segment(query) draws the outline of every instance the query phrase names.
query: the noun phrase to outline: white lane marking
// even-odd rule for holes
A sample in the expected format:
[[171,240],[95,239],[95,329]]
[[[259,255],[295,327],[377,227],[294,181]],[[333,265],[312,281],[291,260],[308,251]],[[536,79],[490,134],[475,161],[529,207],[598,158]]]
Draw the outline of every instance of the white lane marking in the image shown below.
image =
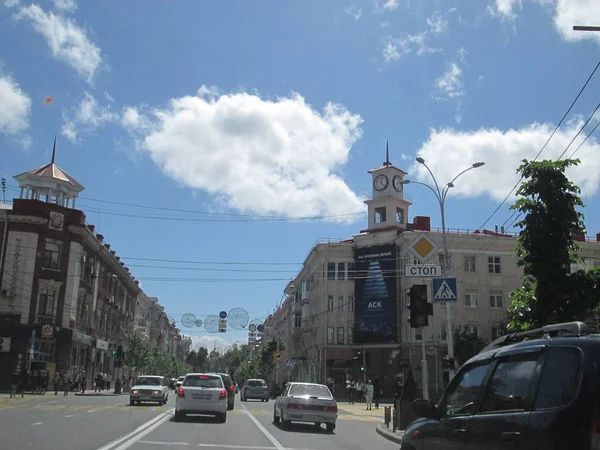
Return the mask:
[[40,425],[44,423],[45,422],[35,422],[37,423],[33,423],[32,426]]
[[256,418],[249,412],[245,405],[241,404],[242,410],[253,422],[257,427],[263,434],[274,446],[276,450],[284,450],[287,448],[281,444]]
[[64,416],[66,418],[70,418],[75,416],[73,415],[68,415]]
[[89,413],[96,412],[96,410],[88,410],[90,411],[86,411]]
[[222,448],[231,449],[258,450],[274,450],[275,448],[276,447],[254,446],[231,445],[206,444],[198,444],[199,447]]
[[109,450],[124,441],[128,439],[152,425],[163,418],[174,410],[161,414],[147,422],[143,424],[131,432],[122,437],[115,440],[104,446],[97,449],[98,450]]
[[155,445],[169,445],[186,446],[191,444],[184,442],[170,442],[150,441],[146,441],[141,440],[136,442],[140,444]]
[[165,413],[164,417],[159,420],[136,435],[135,435],[113,450],[126,450],[137,442],[142,438],[155,430],[172,417],[172,414]]

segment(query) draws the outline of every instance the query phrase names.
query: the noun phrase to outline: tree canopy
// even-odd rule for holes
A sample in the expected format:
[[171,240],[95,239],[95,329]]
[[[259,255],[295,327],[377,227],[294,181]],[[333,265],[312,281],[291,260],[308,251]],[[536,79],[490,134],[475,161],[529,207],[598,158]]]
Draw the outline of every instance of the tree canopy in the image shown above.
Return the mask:
[[523,268],[525,275],[522,287],[511,292],[511,304],[508,310],[510,330],[523,330],[554,323],[588,319],[600,303],[598,284],[600,280],[600,268],[571,273],[571,264],[581,260],[579,253],[581,249],[575,238],[585,232],[584,215],[577,209],[583,206],[579,187],[569,180],[565,173],[566,169],[578,165],[580,160],[567,159],[562,161],[533,161],[523,160],[517,171],[524,180],[517,192],[518,199],[511,208],[525,217],[515,225],[521,229],[516,250],[519,266]]

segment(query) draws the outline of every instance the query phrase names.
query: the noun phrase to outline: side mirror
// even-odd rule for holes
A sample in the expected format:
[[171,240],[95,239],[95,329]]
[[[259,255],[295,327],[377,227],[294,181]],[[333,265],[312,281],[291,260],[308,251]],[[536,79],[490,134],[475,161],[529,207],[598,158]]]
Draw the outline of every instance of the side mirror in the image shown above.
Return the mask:
[[422,399],[418,399],[413,402],[413,410],[417,417],[421,417],[436,420],[442,417],[437,407],[433,401],[429,400]]

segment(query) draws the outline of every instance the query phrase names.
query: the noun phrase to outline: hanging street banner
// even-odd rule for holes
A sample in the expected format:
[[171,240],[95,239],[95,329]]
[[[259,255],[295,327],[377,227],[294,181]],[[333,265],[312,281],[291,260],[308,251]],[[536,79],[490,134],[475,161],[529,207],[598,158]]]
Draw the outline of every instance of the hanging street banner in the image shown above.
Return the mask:
[[397,341],[397,290],[396,286],[397,272],[396,245],[392,244],[360,248],[355,248],[355,317],[354,344],[367,344],[392,343]]

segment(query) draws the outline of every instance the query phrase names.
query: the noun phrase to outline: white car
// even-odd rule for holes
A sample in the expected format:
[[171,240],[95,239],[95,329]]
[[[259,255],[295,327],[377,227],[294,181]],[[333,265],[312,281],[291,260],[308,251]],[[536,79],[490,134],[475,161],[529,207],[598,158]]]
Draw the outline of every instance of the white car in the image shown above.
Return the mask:
[[160,405],[166,404],[168,400],[169,390],[169,383],[167,378],[155,375],[143,375],[136,378],[133,385],[130,390],[130,405],[140,404],[143,402],[156,402]]
[[327,386],[320,384],[295,382],[291,382],[286,385],[281,395],[276,400],[274,406],[273,420],[274,424],[281,424],[281,428],[287,428],[291,422],[304,422],[313,423],[319,428],[323,422],[325,424],[328,432],[332,432],[335,430],[338,413],[337,403]]
[[175,390],[176,390],[180,387],[182,383],[185,378],[185,376],[182,376],[178,378],[175,384]]
[[227,418],[228,397],[228,393],[221,376],[214,374],[192,373],[187,374],[181,385],[177,390],[175,416],[175,420],[178,421],[188,414],[207,414],[216,416],[221,423],[225,423]]

